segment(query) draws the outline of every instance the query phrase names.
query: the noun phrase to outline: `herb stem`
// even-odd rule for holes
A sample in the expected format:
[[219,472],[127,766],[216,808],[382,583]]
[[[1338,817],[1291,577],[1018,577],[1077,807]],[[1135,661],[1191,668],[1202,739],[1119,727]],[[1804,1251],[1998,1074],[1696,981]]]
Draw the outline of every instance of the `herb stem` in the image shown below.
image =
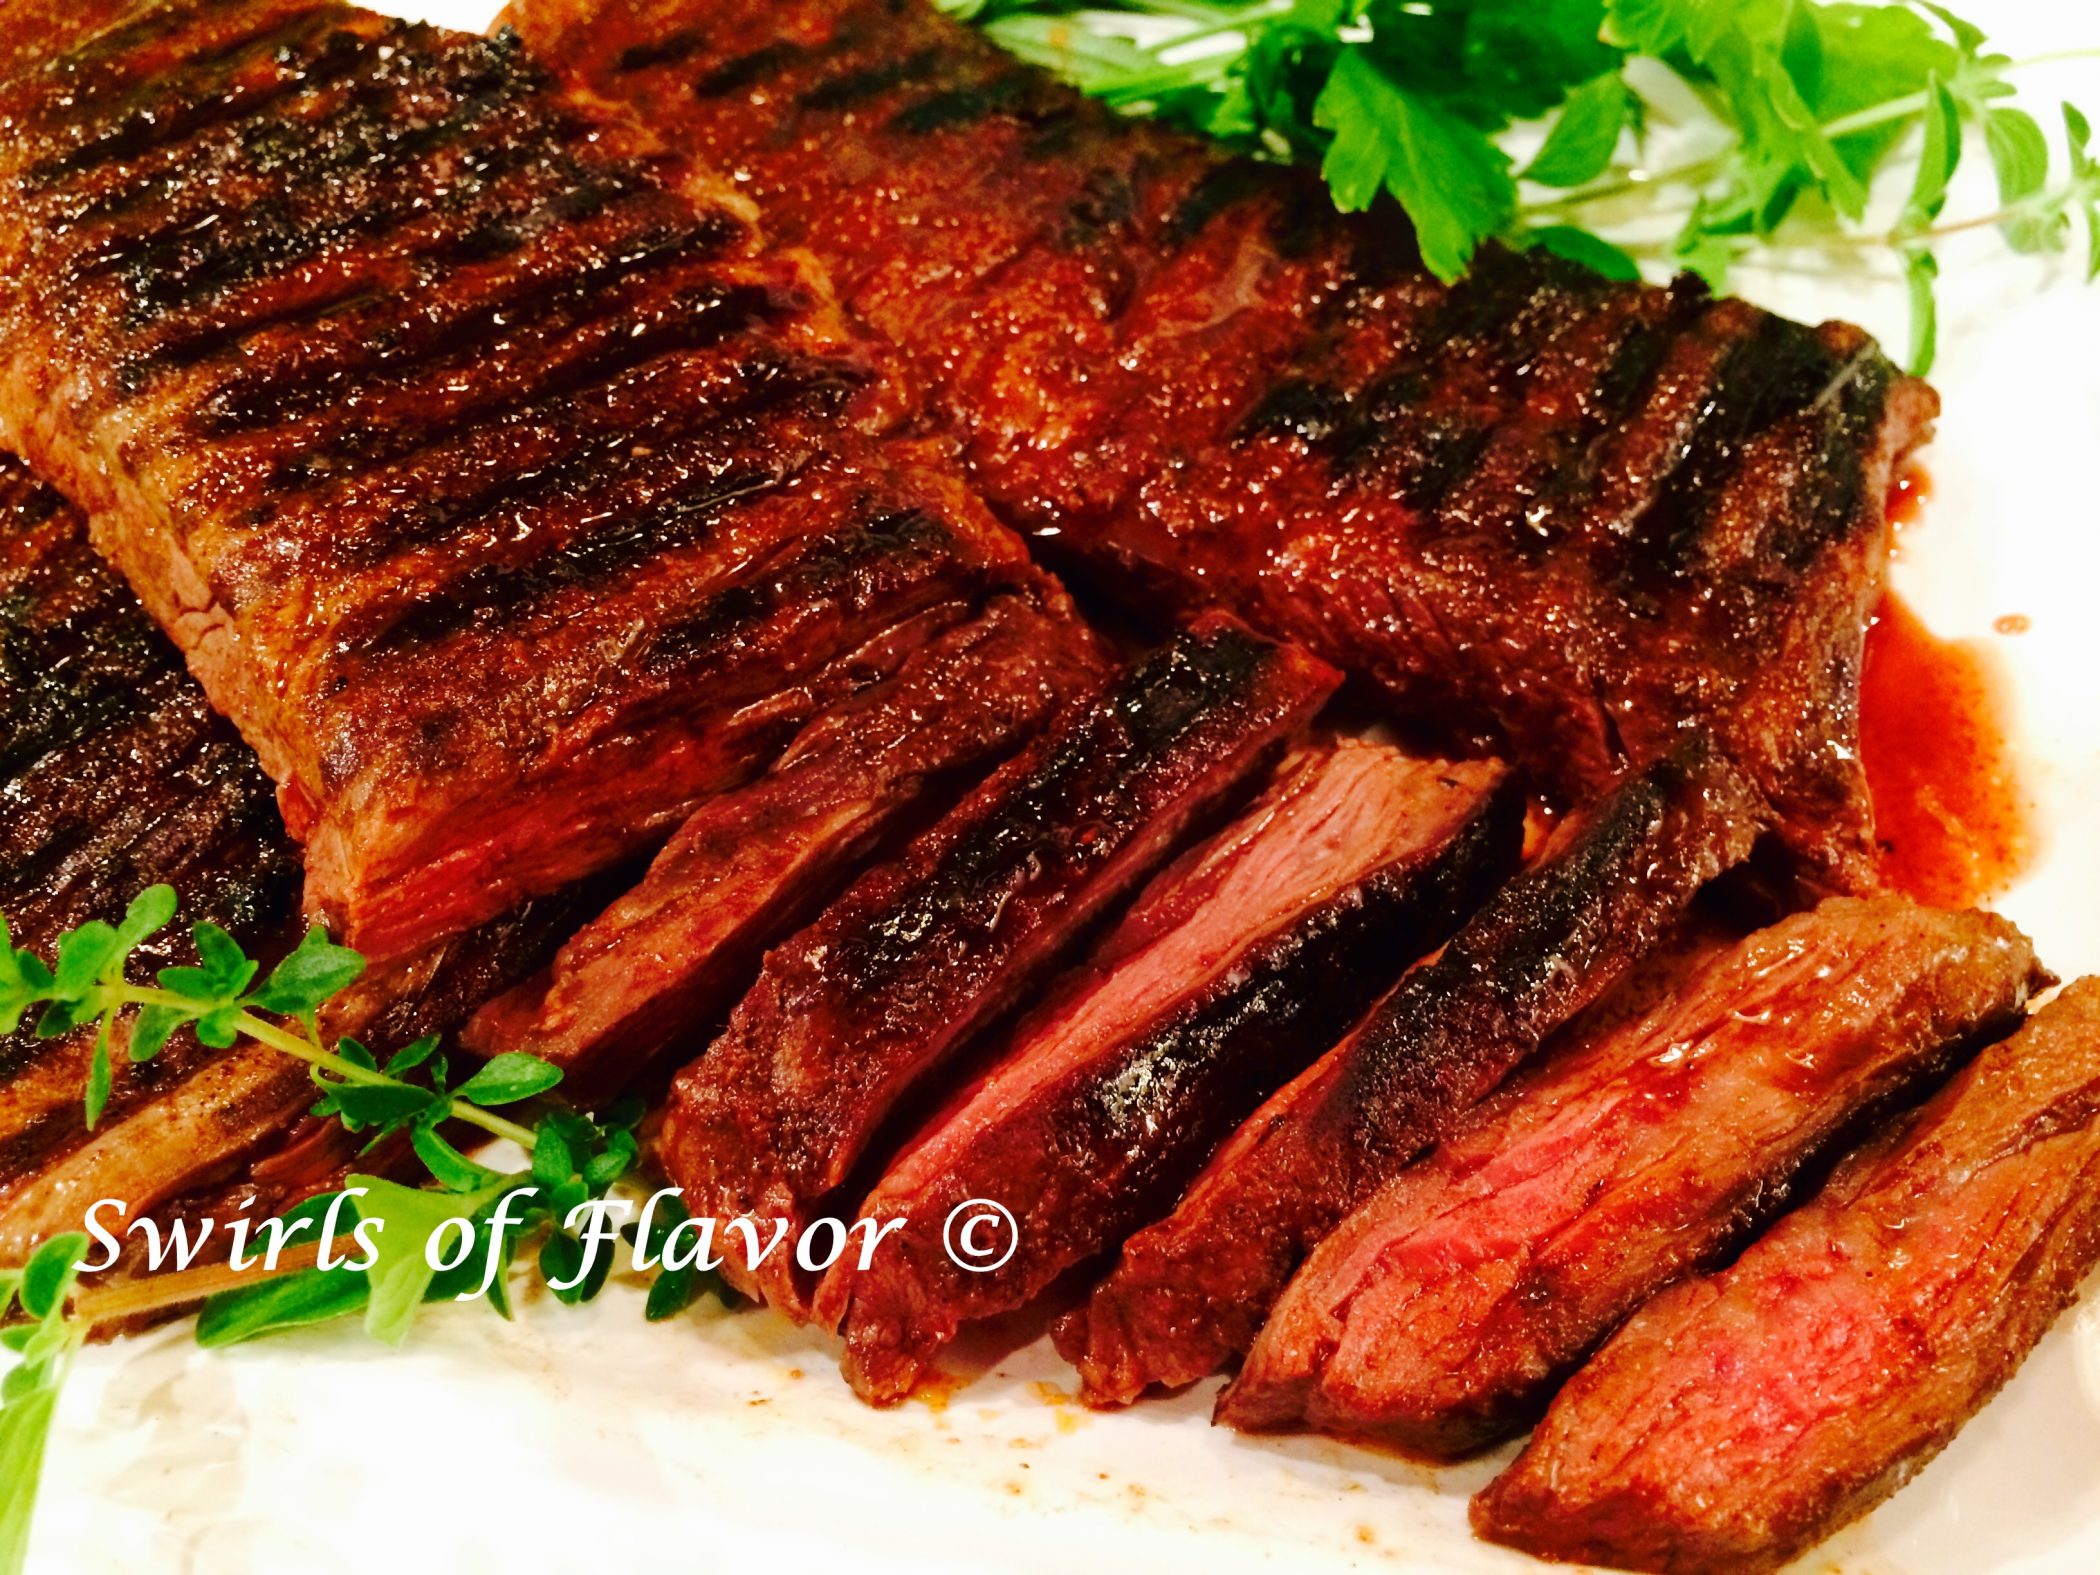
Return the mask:
[[[263,1045],[344,1080],[366,1086],[412,1086],[336,1054],[253,1013],[243,1011],[234,1022],[239,1032]],[[532,1130],[468,1102],[450,1100],[447,1104],[447,1116],[476,1127],[493,1136],[510,1140],[530,1152],[537,1141]],[[184,996],[157,988],[127,984],[112,987],[113,999],[128,1005],[156,1005],[185,1009],[191,1005]]]
[[323,1244],[313,1243],[287,1248],[272,1268],[255,1265],[240,1270],[226,1263],[120,1281],[108,1285],[77,1289],[72,1301],[72,1314],[89,1328],[112,1325],[154,1313],[190,1306],[222,1292],[244,1288],[263,1280],[316,1268]]

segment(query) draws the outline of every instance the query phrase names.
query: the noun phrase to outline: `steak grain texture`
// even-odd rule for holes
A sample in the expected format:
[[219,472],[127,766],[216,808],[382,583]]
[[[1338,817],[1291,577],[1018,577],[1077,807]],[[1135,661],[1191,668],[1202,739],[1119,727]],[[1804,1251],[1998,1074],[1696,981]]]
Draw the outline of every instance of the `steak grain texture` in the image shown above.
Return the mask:
[[1678,1286],[1641,1311],[1564,1389],[1519,1459],[1473,1502],[1478,1533],[1545,1557],[1668,1572],[1753,1572],[1777,1568],[1902,1486],[2004,1384],[2063,1310],[2100,1254],[2100,981],[2075,983],[2010,1038],[1986,1051],[1911,1120],[1843,1164],[1819,1196],[1780,1223],[1724,1272]]
[[1247,1350],[1294,1272],[1320,1240],[1393,1175],[1449,1132],[1458,1118],[1676,927],[1692,897],[1708,880],[1746,857],[1763,813],[1754,791],[1716,753],[1696,741],[1561,826],[1535,862],[1484,905],[1435,960],[1412,971],[1345,1039],[1263,1105],[1217,1152],[1172,1214],[1129,1239],[1109,1277],[1055,1331],[1059,1350],[1078,1368],[1090,1404],[1127,1404],[1152,1385],[1177,1386],[1214,1373]]
[[[1097,698],[1079,705],[892,860],[860,878],[815,924],[774,951],[720,1039],[675,1081],[661,1139],[663,1161],[696,1218],[788,1220],[789,1239],[849,1177],[902,1099],[1053,972],[1096,921],[1169,859],[1205,820],[1221,815],[1310,722],[1338,681],[1324,664],[1214,614],[1137,663]],[[786,1310],[806,1316],[809,1290],[778,1251],[756,1276],[736,1253],[724,1272]]]
[[[882,1234],[869,1268],[843,1259],[821,1284],[815,1317],[844,1334],[847,1374],[864,1398],[890,1403],[907,1395],[933,1354],[966,1322],[1022,1308],[1065,1272],[1093,1259],[1169,1207],[1212,1150],[1257,1105],[1349,1026],[1408,964],[1435,946],[1513,869],[1522,843],[1523,800],[1505,767],[1415,760],[1382,745],[1348,742],[1299,757],[1246,815],[1160,873],[1113,932],[1014,1033],[1011,1047],[910,1142],[859,1211]],[[999,1268],[978,1272],[958,1268],[945,1249],[944,1222],[966,1200],[994,1199],[1016,1216],[1015,1253]]]
[[1034,581],[1020,542],[985,513],[931,448],[880,437],[905,411],[879,356],[847,328],[807,260],[764,250],[745,200],[559,91],[510,37],[479,40],[316,0],[149,4],[70,50],[26,48],[12,12],[0,24],[19,67],[0,87],[0,275],[0,436],[90,516],[90,530],[271,773],[290,832],[305,843],[309,909],[378,963],[393,962],[649,850],[706,796],[754,777],[822,705],[871,681],[1001,587]]
[[1105,678],[1105,658],[1082,624],[1014,596],[926,644],[894,675],[818,716],[765,777],[707,801],[679,830],[639,884],[564,944],[549,973],[481,1010],[465,1039],[479,1053],[525,1052],[561,1066],[570,1095],[584,1100],[633,1084],[678,1047],[696,1048],[757,974],[764,949],[814,918],[900,817],[923,815],[973,769],[994,763],[1035,732],[1059,705],[1096,687]]
[[738,176],[778,240],[814,251],[854,313],[892,339],[950,417],[977,486],[995,507],[1140,610],[1221,604],[1383,686],[1410,715],[1492,735],[1538,778],[1577,803],[1671,750],[1690,724],[1708,728],[1763,789],[1812,881],[1871,887],[1871,809],[1857,762],[1857,703],[1864,630],[1885,579],[1885,501],[1896,462],[1924,438],[1938,404],[1852,327],[1802,327],[1694,288],[1613,284],[1544,256],[1488,252],[1456,288],[1426,274],[1396,209],[1341,218],[1313,172],[1238,160],[1211,144],[1092,104],[918,0],[520,0],[509,13],[535,48],[595,91],[627,102],[672,144]]
[[1669,1284],[1712,1263],[1786,1204],[1802,1169],[1908,1093],[1934,1085],[1964,1053],[2017,1027],[2039,973],[2031,945],[2007,922],[1985,913],[1945,913],[1892,897],[1829,900],[1712,958],[1647,1018],[1554,1053],[1487,1099],[1433,1155],[1402,1173],[1324,1241],[1292,1283],[1218,1408],[1220,1420],[1252,1431],[1301,1425],[1440,1458],[1470,1453],[1534,1421],[1560,1380],[1633,1311]]

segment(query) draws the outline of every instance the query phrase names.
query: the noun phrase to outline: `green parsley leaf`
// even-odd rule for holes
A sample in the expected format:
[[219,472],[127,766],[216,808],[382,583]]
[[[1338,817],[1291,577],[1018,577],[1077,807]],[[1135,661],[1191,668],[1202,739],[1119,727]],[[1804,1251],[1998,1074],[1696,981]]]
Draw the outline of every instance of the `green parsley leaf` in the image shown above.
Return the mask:
[[1412,218],[1425,266],[1448,282],[1464,275],[1479,244],[1507,229],[1515,214],[1516,190],[1508,156],[1480,130],[1446,110],[1401,91],[1358,51],[1345,52],[1315,106],[1314,121],[1335,134],[1322,169],[1337,203],[1345,212],[1366,209],[1381,190],[1390,191]]
[[1641,277],[1638,263],[1621,249],[1593,233],[1571,226],[1552,226],[1530,232],[1520,238],[1519,243],[1526,250],[1537,249],[1590,268],[1609,279],[1631,283]]
[[1633,114],[1634,101],[1622,78],[1615,73],[1597,77],[1571,94],[1539,153],[1522,177],[1538,184],[1560,188],[1575,188],[1593,181],[1607,169],[1622,133]]

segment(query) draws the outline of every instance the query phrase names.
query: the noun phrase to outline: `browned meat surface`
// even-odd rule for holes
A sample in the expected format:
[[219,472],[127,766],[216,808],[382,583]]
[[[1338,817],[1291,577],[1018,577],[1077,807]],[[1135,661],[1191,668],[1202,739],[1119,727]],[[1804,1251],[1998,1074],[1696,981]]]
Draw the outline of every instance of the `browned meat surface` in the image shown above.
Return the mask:
[[[1218,1142],[1265,1098],[1347,1028],[1409,963],[1440,942],[1516,864],[1524,805],[1502,767],[1416,761],[1381,745],[1346,743],[1297,760],[1246,816],[1160,874],[1112,934],[1015,1033],[1013,1047],[910,1143],[859,1211],[883,1233],[868,1269],[847,1257],[822,1282],[815,1317],[845,1335],[847,1373],[864,1399],[901,1399],[963,1322],[1022,1308],[1067,1270],[1093,1259],[1169,1207]],[[996,1269],[959,1269],[946,1251],[944,1225],[965,1201],[989,1198],[1015,1216],[1014,1255]]]
[[1722,759],[1695,743],[1563,825],[1536,861],[1488,902],[1433,962],[1411,972],[1351,1035],[1267,1102],[1221,1147],[1171,1215],[1129,1239],[1112,1274],[1055,1330],[1060,1351],[1078,1367],[1091,1404],[1128,1404],[1151,1385],[1179,1386],[1218,1371],[1250,1346],[1276,1300],[1309,1251],[1378,1187],[1448,1132],[1456,1120],[1671,931],[1700,887],[1747,855],[1762,814],[1754,793]]
[[1984,1053],[1911,1121],[1844,1164],[1817,1198],[1784,1220],[1723,1273],[1678,1286],[1637,1315],[1561,1393],[1518,1461],[1474,1501],[1474,1525],[1482,1535],[1547,1557],[1697,1575],[1771,1570],[1878,1503],[1936,1453],[2009,1377],[2072,1298],[2100,1254],[2100,980],[2074,984],[2012,1037]]
[[754,777],[821,705],[873,680],[1001,587],[1030,580],[1025,554],[927,450],[872,439],[901,409],[878,360],[845,327],[806,260],[762,251],[744,200],[556,91],[516,46],[388,20],[322,0],[204,0],[154,6],[52,60],[25,46],[12,11],[0,31],[32,63],[0,87],[0,275],[0,435],[90,514],[92,531],[276,779],[289,829],[307,844],[308,904],[376,960],[394,961],[647,850],[707,795]]
[[726,1266],[733,1278],[789,1311],[806,1315],[810,1287],[793,1273],[788,1251],[819,1205],[847,1182],[883,1123],[924,1079],[1052,973],[1092,924],[1170,858],[1205,820],[1220,815],[1310,721],[1338,682],[1325,665],[1214,615],[1136,664],[1099,698],[1078,706],[893,860],[862,877],[818,922],[775,951],[720,1039],[676,1081],[662,1134],[663,1159],[696,1218],[787,1220],[789,1249],[772,1253],[756,1276],[735,1252]]
[[1549,260],[1490,253],[1467,283],[1449,290],[1422,272],[1397,213],[1338,218],[1312,174],[1237,161],[1197,140],[1092,105],[916,0],[516,0],[511,15],[544,56],[716,168],[736,171],[778,241],[814,250],[854,312],[893,339],[949,414],[984,496],[1141,608],[1221,604],[1381,684],[1413,714],[1489,733],[1572,801],[1668,751],[1690,721],[1708,727],[1764,790],[1809,874],[1838,885],[1870,885],[1871,812],[1857,764],[1856,707],[1864,625],[1882,586],[1891,465],[1925,436],[1937,403],[1851,327],[1804,328],[1682,285],[1669,290],[1613,285]]
[[1219,1407],[1219,1419],[1249,1430],[1306,1425],[1435,1457],[1466,1454],[1530,1423],[1566,1374],[1629,1314],[1665,1286],[1704,1267],[1784,1205],[1803,1167],[1908,1092],[1941,1077],[1963,1053],[2016,1027],[2038,974],[2031,945],[2009,923],[1988,914],[1935,912],[1900,897],[1830,900],[1717,956],[1645,1019],[1556,1053],[1488,1099],[1432,1157],[1402,1173],[1322,1244],[1289,1288]]
[[[213,921],[265,954],[287,941],[296,919],[300,863],[279,822],[268,781],[234,731],[212,713],[173,649],[88,545],[82,521],[11,459],[0,457],[0,906],[16,944],[50,958],[60,935],[90,920],[115,918],[144,887],[166,881],[182,895],[184,922]],[[96,1132],[85,1127],[84,1101],[93,1034],[37,1042],[27,1026],[0,1041],[0,1263],[17,1262],[34,1238],[80,1225],[84,1206],[105,1196],[145,1209],[279,1130],[312,1101],[303,1070],[275,1055],[212,1050],[183,1031],[153,1063],[135,1067],[117,1054],[111,1098]],[[173,932],[141,953],[141,968],[195,962],[186,939]]]
[[1010,597],[920,649],[897,674],[817,718],[766,777],[708,801],[685,823],[639,884],[564,945],[548,974],[489,1006],[471,1023],[466,1042],[479,1052],[528,1051],[563,1067],[571,1096],[618,1088],[646,1074],[665,1054],[709,1032],[757,973],[764,948],[814,917],[900,816],[925,817],[965,772],[993,763],[1034,732],[1056,706],[1100,684],[1105,660],[1082,624]]

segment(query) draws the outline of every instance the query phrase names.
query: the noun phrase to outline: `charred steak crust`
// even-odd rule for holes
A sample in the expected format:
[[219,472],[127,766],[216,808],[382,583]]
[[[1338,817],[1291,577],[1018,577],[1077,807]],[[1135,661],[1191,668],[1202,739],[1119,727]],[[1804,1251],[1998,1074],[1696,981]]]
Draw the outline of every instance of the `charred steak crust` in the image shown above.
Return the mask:
[[379,962],[399,960],[646,850],[706,795],[754,776],[820,705],[872,676],[855,654],[936,610],[957,622],[1002,587],[1035,583],[1022,546],[963,491],[932,448],[877,439],[904,411],[881,357],[847,329],[807,260],[761,249],[747,202],[557,88],[510,37],[479,40],[316,0],[203,0],[151,5],[74,49],[29,56],[0,92],[11,135],[0,155],[0,435],[89,513],[93,534],[272,773],[290,829],[307,845],[308,906]]
[[900,820],[926,818],[972,774],[994,764],[1027,740],[1059,705],[1100,685],[1106,660],[1084,624],[1024,597],[1007,597],[921,648],[896,674],[816,717],[771,771],[746,787],[709,799],[681,828],[641,882],[566,943],[548,973],[482,1010],[465,1037],[483,1055],[522,1050],[560,1065],[570,1094],[584,1098],[635,1083],[669,1052],[707,1034],[758,972],[764,948],[815,918]]
[[1699,888],[1746,857],[1765,813],[1755,791],[1712,747],[1696,739],[1562,826],[1536,861],[1481,907],[1434,961],[1412,971],[1347,1038],[1263,1106],[1221,1147],[1172,1215],[1130,1238],[1108,1279],[1054,1330],[1059,1350],[1078,1367],[1090,1404],[1129,1404],[1150,1385],[1179,1386],[1218,1371],[1249,1347],[1293,1273],[1322,1238],[1396,1172],[1449,1132],[1456,1120],[1674,929]]
[[1965,1054],[2015,1028],[2041,975],[2026,937],[1992,914],[1940,912],[1894,897],[1828,900],[1711,959],[1645,1019],[1562,1048],[1489,1098],[1434,1155],[1403,1172],[1322,1243],[1286,1293],[1219,1407],[1220,1419],[1249,1430],[1305,1425],[1438,1458],[1467,1454],[1531,1423],[1561,1380],[1632,1311],[1670,1283],[1710,1265],[1783,1207],[1804,1167],[1848,1141],[1907,1095],[1932,1086]]
[[1312,173],[1237,161],[1211,145],[1088,102],[917,0],[518,0],[509,13],[534,47],[709,166],[738,169],[777,240],[810,248],[833,273],[846,306],[895,342],[954,422],[977,485],[994,506],[1142,610],[1221,604],[1383,686],[1413,714],[1496,734],[1522,764],[1574,802],[1669,751],[1688,723],[1710,729],[1762,789],[1811,883],[1871,886],[1871,810],[1855,757],[1864,626],[1885,580],[1885,499],[1897,461],[1925,438],[1937,401],[1848,326],[1802,327],[1682,284],[1667,290],[1611,284],[1550,259],[1488,251],[1467,281],[1448,289],[1422,271],[1398,212],[1339,218]]
[[1473,1523],[1481,1535],[1546,1557],[1673,1573],[1774,1570],[1905,1483],[2002,1386],[2066,1307],[2100,1255],[2100,980],[2075,983],[2010,1038],[1986,1051],[1912,1119],[1847,1161],[1818,1195],[1717,1275],[1678,1286],[1642,1310],[1561,1393],[1520,1458],[1474,1501]]
[[[908,1394],[930,1358],[965,1322],[1013,1311],[1168,1208],[1222,1137],[1362,1013],[1403,968],[1442,941],[1514,867],[1521,844],[1523,798],[1502,766],[1414,761],[1386,747],[1352,742],[1299,759],[1243,818],[1158,876],[1111,936],[1020,1027],[993,1070],[968,1084],[901,1154],[859,1212],[885,1231],[871,1266],[836,1265],[818,1291],[816,1320],[845,1336],[847,1374],[864,1398],[887,1403]],[[946,1252],[944,1224],[957,1206],[993,1198],[1017,1216],[1015,1253],[996,1270],[965,1273]]]
[[[1127,671],[1100,696],[1070,708],[1048,732],[888,863],[866,874],[812,926],[774,951],[721,1038],[676,1080],[662,1133],[662,1158],[696,1218],[786,1220],[794,1232],[849,1179],[881,1126],[911,1091],[1052,972],[1101,916],[1238,796],[1312,720],[1339,680],[1318,660],[1253,635],[1224,615],[1210,615]],[[777,1252],[757,1277],[733,1256],[725,1272],[787,1311],[807,1315],[809,1289]]]

